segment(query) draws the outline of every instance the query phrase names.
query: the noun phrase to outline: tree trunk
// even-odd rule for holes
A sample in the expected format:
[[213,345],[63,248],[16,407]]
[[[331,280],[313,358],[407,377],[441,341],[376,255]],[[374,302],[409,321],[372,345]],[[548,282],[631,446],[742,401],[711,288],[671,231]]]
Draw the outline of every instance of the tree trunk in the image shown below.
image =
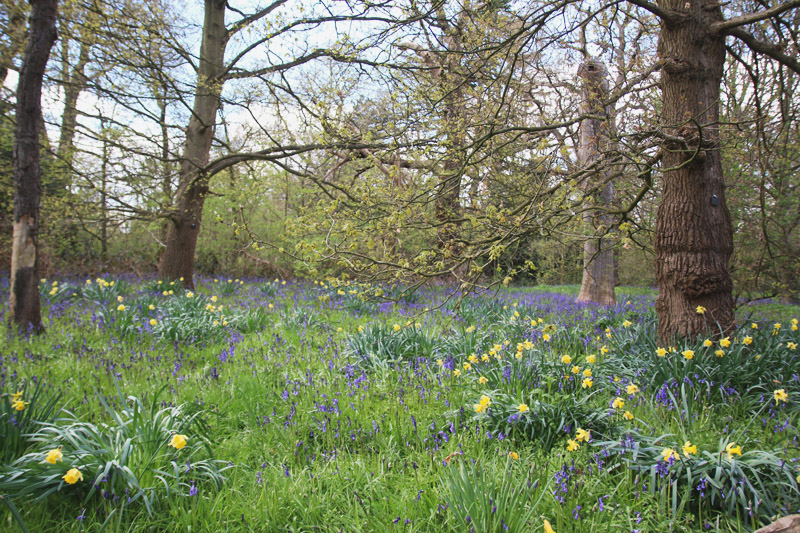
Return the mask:
[[169,220],[166,243],[159,265],[159,278],[167,280],[176,280],[183,277],[185,287],[193,288],[193,266],[204,201],[208,190],[208,179],[201,170],[207,165],[214,132],[216,116],[220,105],[220,95],[223,81],[221,77],[224,71],[223,59],[228,37],[225,25],[226,2],[222,0],[205,0],[205,15],[196,89],[192,115],[186,130],[186,137],[179,172],[179,184],[176,192],[175,211]]
[[[662,21],[658,49],[663,65],[661,79],[664,130],[671,140],[665,144],[662,164],[664,169],[662,201],[658,207],[655,234],[656,276],[659,292],[656,302],[660,339],[665,343],[676,337],[692,338],[700,334],[727,333],[735,326],[732,287],[728,264],[732,251],[732,231],[730,215],[726,204],[719,142],[719,97],[725,57],[724,36],[713,35],[708,29],[710,24],[723,20],[720,4],[714,0],[660,0],[659,7],[682,14],[683,18],[676,22]],[[697,312],[699,305],[707,310],[703,314]],[[686,142],[674,141],[680,137]]]
[[[76,131],[78,112],[77,104],[79,96],[86,86],[85,68],[89,61],[90,43],[86,40],[92,38],[84,35],[80,45],[80,50],[77,63],[71,69],[68,76],[64,81],[64,106],[62,114],[62,122],[57,153],[58,159],[66,166],[67,172],[71,172],[74,152],[74,140]],[[68,42],[65,38],[63,55],[68,56]],[[65,68],[64,75],[68,72]]]
[[10,308],[9,319],[23,332],[30,330],[40,333],[44,331],[41,319],[38,285],[38,247],[39,211],[41,192],[40,138],[42,81],[51,48],[57,38],[56,25],[57,0],[32,0],[29,37],[21,70],[17,90],[16,124],[13,156],[15,192],[13,237],[9,304]]
[[[581,123],[579,155],[579,164],[585,168],[596,165],[584,182],[584,188],[593,204],[610,208],[614,199],[613,186],[609,178],[611,171],[610,159],[614,157],[615,149],[612,139],[614,126],[612,109],[604,104],[608,94],[607,69],[602,62],[588,58],[580,67],[578,74],[582,81],[583,100],[582,111],[594,117],[584,119]],[[615,287],[616,283],[613,241],[607,236],[613,223],[613,218],[601,210],[585,210],[583,217],[585,226],[591,229],[597,236],[588,238],[584,244],[584,263],[581,287],[577,302],[591,302],[607,305],[616,305]],[[596,193],[590,192],[598,188]]]

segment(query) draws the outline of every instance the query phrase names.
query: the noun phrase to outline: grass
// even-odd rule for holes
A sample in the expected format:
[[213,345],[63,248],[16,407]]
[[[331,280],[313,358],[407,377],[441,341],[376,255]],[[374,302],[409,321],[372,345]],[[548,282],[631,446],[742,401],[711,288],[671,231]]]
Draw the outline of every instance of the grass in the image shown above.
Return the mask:
[[[15,441],[6,447],[0,475],[1,529],[39,531],[469,531],[541,531],[547,519],[556,531],[746,531],[799,508],[797,426],[800,413],[797,343],[800,337],[791,327],[798,308],[766,306],[762,316],[782,315],[780,330],[770,321],[739,331],[721,358],[700,339],[658,356],[650,290],[631,289],[616,308],[575,305],[569,288],[504,289],[492,297],[466,297],[458,314],[449,304],[439,305],[447,292],[439,290],[410,297],[394,286],[379,292],[404,296],[396,301],[370,301],[373,286],[201,279],[193,295],[167,294],[154,282],[127,281],[86,291],[85,280],[61,280],[55,292],[50,282],[41,286],[47,335],[27,339],[6,331],[0,343],[0,425]],[[25,431],[19,431],[12,399],[17,391],[25,402]],[[70,468],[79,467],[85,479],[69,485],[61,477]],[[60,446],[64,459],[53,466],[44,461],[47,452]],[[183,450],[168,446],[176,433],[189,439]],[[680,457],[664,461],[664,449],[675,449]],[[774,399],[776,389],[786,392],[786,401]],[[682,453],[687,440],[698,452]]]

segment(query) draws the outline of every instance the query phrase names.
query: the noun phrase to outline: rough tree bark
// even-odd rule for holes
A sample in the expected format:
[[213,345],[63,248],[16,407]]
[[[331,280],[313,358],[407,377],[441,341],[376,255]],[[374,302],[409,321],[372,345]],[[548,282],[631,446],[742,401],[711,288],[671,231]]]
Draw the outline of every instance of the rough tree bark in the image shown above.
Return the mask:
[[193,277],[194,258],[202,216],[203,206],[208,189],[208,177],[201,171],[208,163],[211,144],[214,135],[216,116],[219,108],[222,83],[221,77],[225,70],[223,59],[229,36],[225,26],[226,0],[205,0],[205,14],[196,88],[192,114],[187,128],[179,172],[179,184],[176,191],[175,211],[169,220],[165,249],[159,263],[159,277],[168,281],[183,278],[185,287],[194,288]]
[[[659,335],[664,343],[675,337],[694,337],[700,333],[728,332],[734,327],[734,305],[728,264],[733,248],[731,220],[726,203],[719,142],[719,102],[725,55],[724,35],[709,32],[710,25],[724,20],[720,5],[716,0],[660,0],[659,7],[673,13],[668,19],[662,18],[658,50],[662,65],[661,84],[665,142],[663,160],[663,194],[657,213],[655,234],[656,276],[659,292],[656,302]],[[703,314],[698,312],[699,305],[707,310]]]
[[[610,208],[614,198],[614,189],[609,176],[611,172],[608,160],[613,157],[614,149],[612,137],[614,128],[612,107],[604,104],[608,94],[607,69],[602,62],[589,58],[580,65],[578,74],[582,81],[582,113],[592,115],[582,121],[580,127],[580,145],[578,153],[579,164],[585,168],[596,165],[584,182],[584,190],[588,192],[598,188],[596,193],[590,194],[593,204]],[[612,238],[607,236],[613,223],[613,218],[602,210],[585,210],[583,217],[585,226],[601,236],[588,238],[584,244],[584,263],[581,287],[577,302],[591,302],[607,305],[616,305],[615,287],[616,283],[616,273]]]
[[39,211],[41,192],[40,140],[42,81],[52,46],[57,38],[56,26],[57,0],[32,0],[29,35],[17,88],[16,126],[13,154],[15,194],[9,306],[10,310],[9,319],[23,332],[30,330],[39,333],[44,331],[41,319],[38,285],[38,245]]

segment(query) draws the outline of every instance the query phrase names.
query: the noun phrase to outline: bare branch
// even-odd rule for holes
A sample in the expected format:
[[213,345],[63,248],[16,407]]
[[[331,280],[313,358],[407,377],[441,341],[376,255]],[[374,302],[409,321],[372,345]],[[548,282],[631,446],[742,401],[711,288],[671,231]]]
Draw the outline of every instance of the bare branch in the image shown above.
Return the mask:
[[789,68],[800,75],[800,61],[797,59],[783,52],[780,47],[758,40],[750,33],[740,28],[731,28],[726,33],[737,38],[747,45],[753,51],[765,55],[775,60]]
[[715,34],[732,34],[730,30],[745,25],[774,17],[786,11],[800,7],[800,0],[791,0],[768,9],[745,15],[743,15],[715,23],[710,26],[710,31]]

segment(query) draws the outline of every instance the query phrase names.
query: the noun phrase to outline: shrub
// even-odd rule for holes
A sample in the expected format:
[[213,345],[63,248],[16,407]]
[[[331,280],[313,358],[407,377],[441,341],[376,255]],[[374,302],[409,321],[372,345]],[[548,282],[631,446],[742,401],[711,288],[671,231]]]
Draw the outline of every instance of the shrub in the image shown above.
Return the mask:
[[122,499],[124,505],[141,501],[151,516],[162,500],[178,495],[188,495],[195,484],[209,483],[218,489],[224,480],[222,473],[227,467],[224,462],[212,459],[211,448],[199,412],[189,416],[185,407],[160,407],[157,394],[148,406],[136,397],[125,398],[120,392],[119,403],[124,406],[117,411],[101,400],[111,422],[97,425],[81,421],[73,415],[43,425],[29,437],[38,444],[37,449],[0,468],[0,491],[19,499],[25,497],[39,501],[51,495],[82,496],[85,501],[101,496],[112,502]]

